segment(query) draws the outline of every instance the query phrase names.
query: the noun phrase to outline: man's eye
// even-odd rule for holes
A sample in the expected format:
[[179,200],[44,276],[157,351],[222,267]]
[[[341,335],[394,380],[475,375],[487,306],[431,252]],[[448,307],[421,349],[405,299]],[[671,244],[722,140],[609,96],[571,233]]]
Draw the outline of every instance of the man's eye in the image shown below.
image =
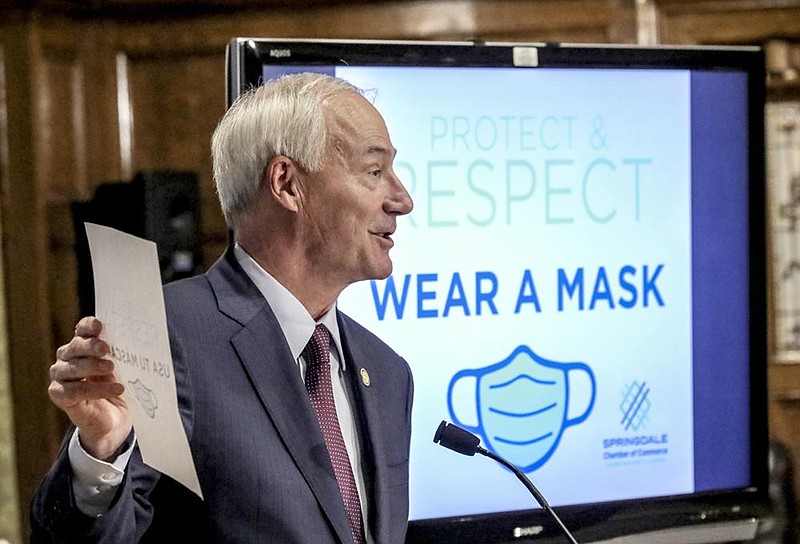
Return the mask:
[[383,174],[382,170],[378,169],[375,169],[377,170],[370,171],[370,175],[377,177],[379,177]]

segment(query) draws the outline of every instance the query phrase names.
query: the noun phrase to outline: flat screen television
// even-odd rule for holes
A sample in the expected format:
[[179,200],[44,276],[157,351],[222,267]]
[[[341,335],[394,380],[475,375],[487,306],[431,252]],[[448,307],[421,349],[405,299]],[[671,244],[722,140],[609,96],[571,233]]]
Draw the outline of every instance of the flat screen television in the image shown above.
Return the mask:
[[768,443],[766,397],[766,309],[764,199],[764,58],[757,47],[652,47],[544,44],[345,41],[241,38],[231,41],[227,53],[229,101],[251,86],[286,73],[315,70],[340,77],[361,87],[383,115],[397,151],[395,169],[416,202],[413,212],[399,221],[393,252],[394,272],[387,280],[354,284],[341,295],[339,307],[393,346],[410,363],[415,377],[408,542],[565,542],[558,526],[507,469],[487,458],[462,456],[438,446],[431,440],[440,421],[448,420],[478,435],[484,448],[509,460],[532,480],[580,542],[632,543],[745,541],[755,536],[768,499]]

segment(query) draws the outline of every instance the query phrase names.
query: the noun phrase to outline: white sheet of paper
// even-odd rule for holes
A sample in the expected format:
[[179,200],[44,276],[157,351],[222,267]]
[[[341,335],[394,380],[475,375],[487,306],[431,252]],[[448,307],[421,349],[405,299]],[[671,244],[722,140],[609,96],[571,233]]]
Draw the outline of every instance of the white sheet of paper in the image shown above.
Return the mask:
[[201,491],[187,437],[178,410],[176,385],[169,343],[164,302],[156,244],[105,226],[85,223],[92,262],[95,287],[96,315],[103,324],[101,338],[109,344],[117,378],[125,387],[124,397],[131,415],[142,457],[145,463],[182,484],[202,498]]

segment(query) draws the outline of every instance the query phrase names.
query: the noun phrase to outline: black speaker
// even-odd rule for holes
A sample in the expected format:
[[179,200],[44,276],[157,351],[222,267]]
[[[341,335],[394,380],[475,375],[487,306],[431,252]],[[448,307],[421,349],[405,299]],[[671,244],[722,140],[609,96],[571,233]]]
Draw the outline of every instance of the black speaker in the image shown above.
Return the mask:
[[71,206],[76,243],[76,253],[78,264],[78,285],[81,315],[94,314],[94,287],[91,266],[91,260],[85,230],[84,221],[107,226],[156,242],[162,281],[165,283],[202,272],[202,248],[199,199],[197,175],[193,172],[175,171],[141,171],[129,182],[110,182],[98,186],[92,199],[88,201],[73,202]]

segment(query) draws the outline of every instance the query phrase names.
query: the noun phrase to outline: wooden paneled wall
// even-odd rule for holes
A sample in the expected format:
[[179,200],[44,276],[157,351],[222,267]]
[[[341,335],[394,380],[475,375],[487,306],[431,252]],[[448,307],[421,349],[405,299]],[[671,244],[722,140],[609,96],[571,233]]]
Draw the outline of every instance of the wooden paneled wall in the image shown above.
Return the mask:
[[5,265],[11,377],[13,385],[20,509],[24,518],[33,489],[55,454],[66,423],[47,400],[48,371],[56,346],[70,339],[78,313],[76,262],[69,202],[90,198],[96,186],[107,181],[128,181],[137,170],[176,169],[197,171],[200,179],[204,252],[209,264],[224,248],[227,233],[214,194],[208,148],[211,132],[225,108],[224,47],[233,36],[377,39],[460,39],[621,43],[635,43],[644,5],[655,16],[657,39],[664,43],[762,43],[773,36],[800,36],[800,3],[750,0],[746,2],[677,0],[637,3],[632,0],[469,0],[301,3],[294,9],[283,3],[232,1],[233,8],[222,12],[223,1],[209,2],[215,9],[198,11],[196,2],[170,2],[170,11],[160,11],[155,0],[136,11],[133,3],[108,1],[108,9],[70,12],[70,2],[18,2],[19,8],[0,8],[0,93],[7,116],[0,115],[0,143],[7,142],[8,154],[0,153],[0,213],[3,223],[2,255]]

